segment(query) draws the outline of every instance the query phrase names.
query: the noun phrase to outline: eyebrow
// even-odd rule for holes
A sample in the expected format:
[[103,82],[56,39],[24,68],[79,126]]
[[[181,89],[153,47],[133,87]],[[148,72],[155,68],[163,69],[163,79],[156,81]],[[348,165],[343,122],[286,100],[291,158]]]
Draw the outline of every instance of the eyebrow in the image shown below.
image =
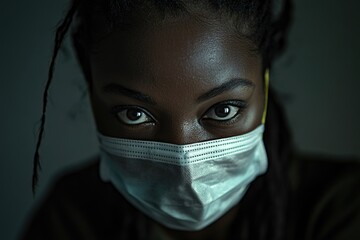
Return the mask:
[[103,88],[105,92],[112,93],[120,94],[137,100],[153,105],[156,105],[156,103],[150,96],[135,90],[130,89],[115,83],[110,83]]
[[[225,92],[241,86],[242,87],[254,87],[254,83],[247,79],[238,78],[234,78],[224,83],[219,86],[214,88],[203,94],[197,98],[197,102],[201,102],[209,99],[219,95]],[[113,83],[110,83],[103,88],[105,92],[119,94],[153,105],[157,104],[152,97],[148,95],[132,89],[127,88],[121,85]]]
[[239,87],[248,87],[252,88],[256,85],[253,82],[247,79],[239,78],[234,78],[224,83],[219,86],[214,88],[203,94],[197,98],[197,101],[200,102],[204,101],[219,95],[225,92],[233,89]]

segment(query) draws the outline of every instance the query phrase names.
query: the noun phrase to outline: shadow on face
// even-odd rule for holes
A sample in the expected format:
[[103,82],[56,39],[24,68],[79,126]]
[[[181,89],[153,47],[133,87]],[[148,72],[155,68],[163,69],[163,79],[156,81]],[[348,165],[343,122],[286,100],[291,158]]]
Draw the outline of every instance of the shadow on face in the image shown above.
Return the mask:
[[242,38],[229,27],[229,21],[219,20],[208,23],[199,21],[190,15],[175,20],[152,24],[148,22],[139,23],[129,31],[116,31],[110,34],[97,45],[96,52],[92,54],[90,59],[92,80],[91,99],[94,114],[99,132],[106,136],[135,139],[158,141],[179,144],[185,144],[243,134],[252,130],[260,124],[264,106],[263,82],[261,56],[252,50],[254,46],[248,39]]

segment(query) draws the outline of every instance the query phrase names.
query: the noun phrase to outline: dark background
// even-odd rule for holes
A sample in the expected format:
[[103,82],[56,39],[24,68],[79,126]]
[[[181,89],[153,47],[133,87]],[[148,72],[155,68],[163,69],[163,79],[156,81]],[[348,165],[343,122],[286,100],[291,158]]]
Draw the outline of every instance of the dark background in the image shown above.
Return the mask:
[[[40,117],[42,92],[45,83],[53,42],[55,26],[62,17],[67,5],[67,0],[51,1],[40,0],[36,1],[15,0],[1,2],[0,13],[0,109],[0,152],[1,156],[0,171],[0,239],[16,239],[32,207],[37,204],[57,174],[82,162],[97,152],[95,129],[90,110],[84,82],[73,56],[68,39],[58,61],[56,73],[52,87],[45,135],[41,153],[42,169],[38,194],[33,198],[31,191],[32,158],[36,140],[36,133]],[[355,157],[360,159],[360,103],[359,99],[360,85],[359,79],[360,59],[360,1],[352,0],[295,0],[296,7],[294,15],[295,19],[290,34],[288,51],[276,63],[270,79],[271,83],[279,92],[285,106],[290,125],[292,129],[296,148],[302,152],[339,157]]]

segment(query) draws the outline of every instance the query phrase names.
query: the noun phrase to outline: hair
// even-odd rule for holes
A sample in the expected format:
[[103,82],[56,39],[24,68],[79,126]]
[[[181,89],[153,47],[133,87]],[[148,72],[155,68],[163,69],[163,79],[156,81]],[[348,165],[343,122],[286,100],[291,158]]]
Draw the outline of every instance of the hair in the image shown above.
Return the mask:
[[[156,16],[159,20],[167,16],[174,17],[189,13],[193,6],[202,4],[209,11],[216,13],[221,13],[229,18],[240,35],[244,36],[255,44],[263,62],[263,69],[270,68],[274,59],[283,52],[286,46],[287,35],[291,21],[292,5],[290,0],[201,0],[197,1],[182,0],[73,0],[65,17],[56,30],[55,43],[48,73],[48,77],[44,91],[41,121],[33,162],[33,178],[32,187],[35,194],[38,177],[38,172],[41,168],[39,152],[44,132],[49,89],[52,81],[55,68],[55,62],[64,39],[70,28],[74,17],[76,17],[76,24],[71,34],[77,58],[89,87],[91,91],[91,76],[89,60],[89,56],[94,45],[102,39],[98,35],[105,35],[130,23],[132,14],[137,13],[148,14],[148,18]],[[285,220],[287,203],[286,162],[290,152],[290,137],[283,111],[277,100],[274,92],[270,89],[268,112],[265,130],[264,139],[269,161],[269,167],[267,173],[256,180],[246,195],[256,197],[256,201],[248,201],[252,207],[245,215],[251,230],[249,235],[251,239],[285,239]]]

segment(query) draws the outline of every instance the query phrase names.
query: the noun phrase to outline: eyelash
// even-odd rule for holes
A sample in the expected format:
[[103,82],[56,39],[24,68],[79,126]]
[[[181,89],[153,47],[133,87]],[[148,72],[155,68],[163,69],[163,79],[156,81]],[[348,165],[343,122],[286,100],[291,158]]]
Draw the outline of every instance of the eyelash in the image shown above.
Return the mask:
[[[146,110],[140,107],[132,105],[123,105],[121,106],[115,106],[111,109],[111,113],[120,121],[124,124],[131,127],[135,127],[140,125],[149,123],[154,124],[152,123],[156,122],[154,117]],[[147,115],[146,116],[152,120],[152,122],[147,122],[136,124],[129,124],[124,122],[123,120],[119,119],[119,113],[126,110],[139,110],[137,111],[142,112]]]
[[231,118],[227,120],[217,120],[209,118],[203,118],[203,120],[211,122],[213,122],[213,124],[222,125],[230,125],[236,122],[238,119],[246,109],[248,107],[248,103],[242,100],[230,100],[222,102],[221,102],[214,105],[210,107],[208,111],[205,114],[205,115],[209,113],[210,111],[215,109],[216,107],[224,105],[227,106],[231,106],[239,108],[235,115]]
[[[241,100],[230,100],[222,102],[221,102],[214,105],[209,108],[202,117],[202,120],[208,122],[213,122],[213,124],[222,125],[230,125],[237,121],[247,107],[248,105],[245,101]],[[143,124],[156,123],[156,121],[154,117],[146,110],[140,107],[132,105],[123,105],[121,106],[115,106],[111,109],[111,113],[120,121],[128,126],[133,127],[135,127]],[[135,110],[139,110],[139,111],[144,113],[147,117],[151,119],[151,122],[145,122],[137,124],[133,124],[125,123],[123,120],[119,119],[119,113],[126,110],[131,110],[131,109]],[[208,118],[204,118],[210,111],[214,111],[216,107],[221,106],[223,105],[226,106],[238,107],[238,110],[234,116],[229,119],[225,120],[219,120]]]

